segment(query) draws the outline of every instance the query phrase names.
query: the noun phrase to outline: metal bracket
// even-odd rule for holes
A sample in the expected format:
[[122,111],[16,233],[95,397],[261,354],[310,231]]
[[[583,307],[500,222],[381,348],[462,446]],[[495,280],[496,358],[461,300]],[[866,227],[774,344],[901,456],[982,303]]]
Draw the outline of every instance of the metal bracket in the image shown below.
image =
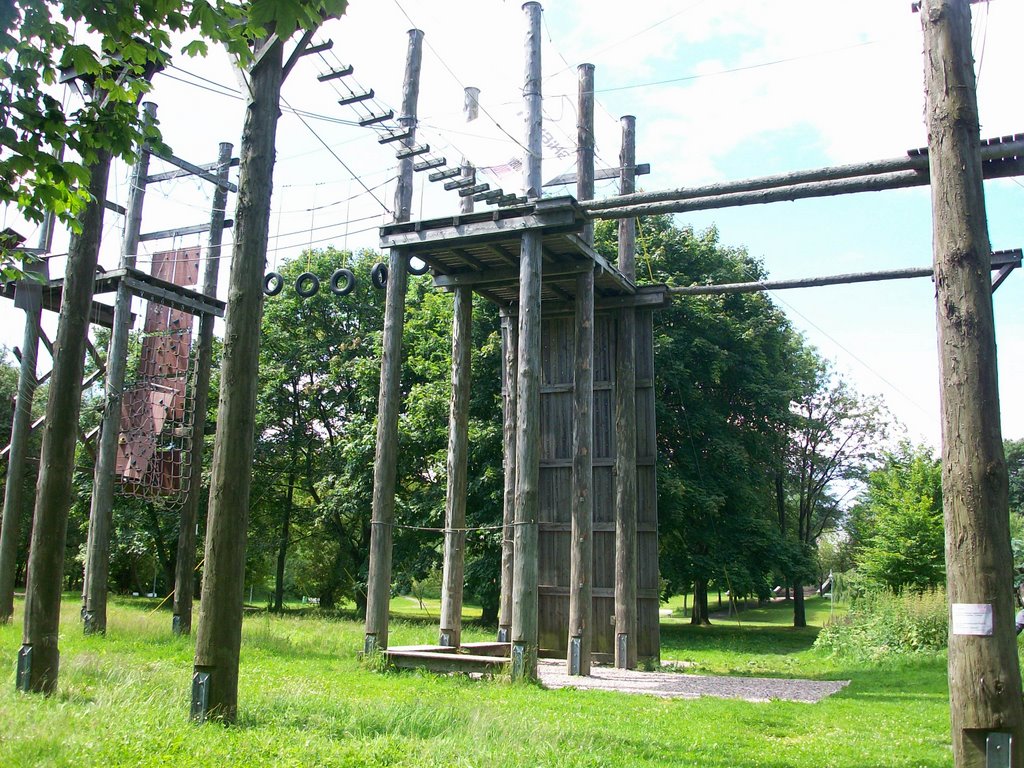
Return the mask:
[[211,673],[207,671],[196,670],[193,676],[192,683],[190,717],[193,721],[201,723],[205,721],[208,712],[209,692]]
[[511,678],[514,680],[525,678],[525,646],[521,643],[513,643],[511,650]]
[[621,633],[616,636],[616,653],[615,666],[619,668],[627,669],[628,634]]
[[19,651],[17,662],[16,685],[16,690],[28,693],[30,690],[32,646],[28,644],[24,644]]
[[1012,735],[1004,732],[989,732],[986,737],[986,757],[985,768],[1010,768],[1012,761]]
[[576,636],[569,639],[568,671],[569,675],[577,676],[581,674],[581,638]]

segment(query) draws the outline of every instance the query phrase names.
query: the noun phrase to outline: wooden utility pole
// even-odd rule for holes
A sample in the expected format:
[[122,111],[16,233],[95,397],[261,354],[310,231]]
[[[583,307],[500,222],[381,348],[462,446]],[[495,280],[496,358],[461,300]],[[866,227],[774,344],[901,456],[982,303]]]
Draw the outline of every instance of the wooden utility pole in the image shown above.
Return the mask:
[[471,387],[472,313],[472,289],[468,286],[458,286],[454,293],[452,344],[452,389],[450,402],[449,439],[447,465],[448,478],[446,502],[440,631],[439,645],[459,647],[461,643],[461,618],[463,599],[466,529],[466,503],[468,466],[469,414]]
[[[467,124],[477,119],[479,111],[479,102],[480,88],[466,87],[464,91],[464,113]],[[463,157],[461,167],[462,179],[475,178],[475,168],[467,157]],[[473,195],[460,196],[460,213],[471,213],[474,209]]]
[[[364,646],[365,653],[387,648],[392,566],[392,551],[398,439],[398,422],[401,406],[400,382],[408,258],[402,250],[391,249],[389,254],[376,443],[372,508],[371,534]],[[408,149],[414,147],[423,32],[414,28],[409,35],[400,124],[409,134],[403,143]],[[400,161],[398,182],[395,193],[394,221],[398,223],[410,221],[413,192],[413,159],[409,157]]]
[[513,592],[514,562],[516,463],[518,345],[518,322],[516,316],[507,310],[502,308],[501,319],[503,350],[503,389],[502,393],[504,481],[499,617],[497,638],[498,642],[511,642]]
[[[181,511],[177,552],[172,623],[172,631],[176,634],[190,634],[191,626],[195,573],[196,526],[201,495],[204,441],[212,360],[213,336],[215,317],[211,314],[203,314],[200,319],[195,368],[192,381],[193,402],[191,455],[189,463],[187,495]],[[219,182],[214,191],[202,287],[202,294],[216,299],[220,263],[221,248],[228,193],[227,185],[233,146],[229,143],[221,143],[219,147],[217,178]]]
[[58,637],[68,514],[71,502],[75,450],[81,403],[82,378],[95,272],[97,265],[111,155],[105,150],[98,150],[94,161],[88,166],[90,202],[80,217],[81,232],[73,235],[70,243],[53,357],[41,451],[30,548],[25,609],[23,643],[19,652],[16,685],[19,690],[51,694],[56,690],[59,666]]
[[[636,411],[635,398],[635,347],[636,327],[635,308],[623,308],[617,319],[615,410],[616,447],[615,484],[615,667],[633,669],[637,664],[637,535]],[[625,115],[621,118],[622,140],[620,155],[620,194],[632,194],[635,190],[635,117]],[[620,220],[618,234],[618,268],[627,279],[635,282],[636,221],[631,218]]]
[[213,718],[232,723],[237,715],[237,692],[244,592],[245,556],[251,484],[261,319],[263,304],[262,282],[265,269],[283,58],[283,41],[272,39],[249,70],[249,95],[241,140],[239,189],[235,218],[234,243],[229,281],[217,426],[211,474],[204,571],[195,654],[190,716],[197,720]]
[[[81,617],[85,634],[105,633],[111,532],[116,463],[131,318],[132,293],[125,280],[120,280],[116,289],[113,320],[106,365],[104,408],[96,456],[87,541]],[[120,268],[133,268],[136,264],[150,154],[146,145],[140,145],[131,178],[120,261]],[[143,106],[145,124],[152,124],[155,119],[156,104],[146,102]]]
[[[15,412],[13,417],[5,487],[2,521],[0,525],[0,625],[11,621],[13,614],[13,604],[21,515],[24,504],[24,481],[27,468],[32,419],[32,408],[37,384],[37,362],[41,308],[41,286],[29,280],[23,280],[17,284],[16,305],[24,309],[25,319]],[[39,242],[39,249],[47,254],[51,247],[55,216],[48,211],[44,217]],[[45,260],[29,264],[26,260],[25,270],[46,276],[47,268]]]
[[[523,234],[521,243],[518,348],[515,519],[515,550],[513,579],[512,662],[512,679],[536,679],[538,644],[538,516],[539,500],[541,327],[542,235],[534,229]],[[541,4],[527,1],[523,6],[527,21],[524,98],[526,117],[526,157],[524,167],[525,194],[530,201],[541,198],[542,129]]]
[[971,49],[970,0],[925,0],[920,11],[923,29],[933,218],[933,244],[941,389],[943,489],[948,594],[951,605],[948,666],[954,760],[957,767],[1024,766],[1024,710],[1014,620],[1012,561],[1009,537],[1008,480],[1002,444],[990,272],[990,252],[983,190],[976,86]]
[[[577,275],[575,306],[575,371],[574,375],[573,446],[569,608],[567,671],[569,675],[590,675],[593,630],[592,621],[593,557],[593,414],[594,302],[594,271],[589,270]],[[591,199],[594,194],[594,67],[591,63],[578,66],[578,86],[577,197],[581,200]],[[588,246],[594,246],[594,223],[588,220],[581,236]]]

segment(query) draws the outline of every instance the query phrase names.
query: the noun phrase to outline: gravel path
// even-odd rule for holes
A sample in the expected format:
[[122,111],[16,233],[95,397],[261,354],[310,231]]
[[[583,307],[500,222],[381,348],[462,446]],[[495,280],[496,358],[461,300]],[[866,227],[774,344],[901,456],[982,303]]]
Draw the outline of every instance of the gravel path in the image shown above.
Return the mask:
[[589,690],[604,690],[635,694],[645,694],[668,698],[695,698],[706,696],[764,702],[774,699],[815,703],[841,690],[850,681],[817,681],[798,679],[708,676],[671,672],[648,672],[618,669],[606,666],[593,666],[589,677],[571,677],[565,674],[565,661],[541,659],[538,672],[542,686],[551,689],[570,687]]

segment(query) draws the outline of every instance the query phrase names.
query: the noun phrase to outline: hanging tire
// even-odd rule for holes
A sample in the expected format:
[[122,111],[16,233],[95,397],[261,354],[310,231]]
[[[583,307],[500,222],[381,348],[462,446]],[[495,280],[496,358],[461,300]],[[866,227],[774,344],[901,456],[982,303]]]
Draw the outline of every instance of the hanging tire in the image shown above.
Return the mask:
[[274,296],[280,293],[284,286],[284,279],[279,273],[271,271],[265,275],[263,283],[263,291],[266,296]]
[[374,265],[371,271],[371,280],[374,287],[382,291],[386,286],[388,278],[388,269],[386,265],[382,263],[379,263]]
[[294,284],[296,293],[303,298],[307,298],[316,294],[320,288],[320,279],[314,274],[310,272],[304,272],[297,277]]
[[421,266],[417,268],[413,267],[411,258],[408,263],[407,269],[409,273],[416,276],[420,276],[427,273],[429,269],[429,265],[425,262],[421,261]]
[[332,293],[338,296],[345,296],[351,293],[355,287],[356,282],[354,274],[351,269],[343,268],[338,268],[332,275],[330,281],[330,289]]

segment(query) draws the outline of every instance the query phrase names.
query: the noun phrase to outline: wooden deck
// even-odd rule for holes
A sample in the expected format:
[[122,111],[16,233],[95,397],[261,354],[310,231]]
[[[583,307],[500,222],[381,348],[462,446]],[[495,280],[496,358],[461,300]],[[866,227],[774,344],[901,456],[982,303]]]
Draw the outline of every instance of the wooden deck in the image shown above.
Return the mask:
[[408,669],[425,669],[436,672],[491,673],[500,673],[506,665],[510,663],[510,646],[506,643],[481,642],[466,644],[458,648],[437,645],[393,646],[383,653],[392,667]]

